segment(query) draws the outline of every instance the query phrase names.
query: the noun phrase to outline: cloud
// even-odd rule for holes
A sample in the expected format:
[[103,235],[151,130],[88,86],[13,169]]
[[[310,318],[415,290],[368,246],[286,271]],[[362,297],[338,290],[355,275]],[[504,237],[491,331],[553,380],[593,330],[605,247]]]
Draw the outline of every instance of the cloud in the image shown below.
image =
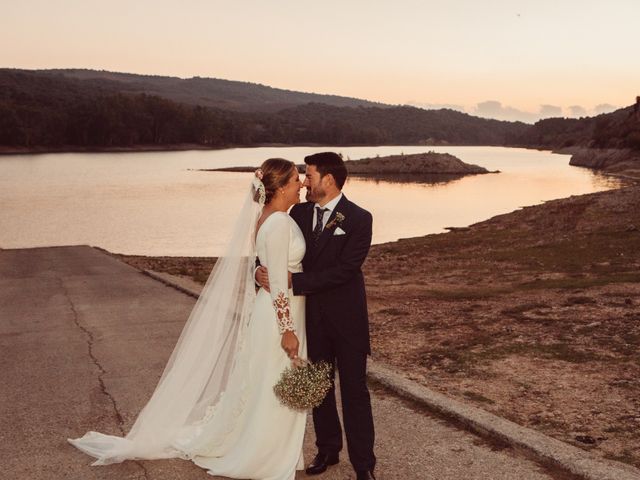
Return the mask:
[[585,108],[579,105],[568,106],[570,113],[571,118],[572,117],[583,117],[587,116],[587,112]]
[[577,118],[580,117],[587,117],[597,115],[603,113],[608,113],[613,111],[617,109],[618,107],[608,104],[600,104],[593,108],[586,108],[580,105],[574,105],[567,107],[569,113],[569,117]]
[[609,113],[618,109],[619,107],[609,104],[603,103],[605,104],[600,104],[595,106],[594,109],[594,114],[597,115],[605,113]]
[[500,120],[516,121],[520,121],[529,123],[533,123],[539,119],[540,115],[533,113],[524,111],[508,106],[503,106],[501,102],[494,100],[490,100],[478,103],[471,113],[475,115],[487,118],[492,118]]
[[556,117],[572,117],[574,118],[592,116],[604,113],[608,113],[620,108],[614,105],[604,103],[596,106],[592,109],[588,109],[580,105],[573,105],[566,107],[548,104],[541,104],[537,112],[523,110],[504,104],[496,100],[486,100],[468,108],[454,104],[445,104],[427,103],[415,101],[408,102],[407,104],[416,107],[426,109],[451,109],[481,117],[509,121],[519,121],[527,123],[534,123],[541,119]]
[[562,117],[562,107],[551,105],[545,104],[540,106],[539,112],[541,118],[558,117]]

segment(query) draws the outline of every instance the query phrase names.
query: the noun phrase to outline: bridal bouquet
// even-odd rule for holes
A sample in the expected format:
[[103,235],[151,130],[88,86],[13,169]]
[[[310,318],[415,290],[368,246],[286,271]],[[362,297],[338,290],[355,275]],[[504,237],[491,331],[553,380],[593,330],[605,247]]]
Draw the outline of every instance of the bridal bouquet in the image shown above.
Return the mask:
[[289,367],[284,370],[279,380],[274,387],[274,392],[276,396],[283,405],[295,410],[304,410],[318,406],[321,404],[332,384],[330,376],[331,366],[326,362],[319,362],[315,364],[306,360],[298,359]]

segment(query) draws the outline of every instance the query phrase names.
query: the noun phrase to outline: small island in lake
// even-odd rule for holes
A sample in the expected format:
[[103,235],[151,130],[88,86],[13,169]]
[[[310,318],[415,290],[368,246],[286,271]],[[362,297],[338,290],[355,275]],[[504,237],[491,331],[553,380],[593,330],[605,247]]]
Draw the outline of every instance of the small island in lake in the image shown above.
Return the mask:
[[[428,176],[442,176],[459,178],[465,175],[495,173],[477,165],[469,164],[450,154],[431,152],[406,155],[405,154],[345,161],[348,170],[350,175],[378,178],[392,178],[397,181],[415,181],[412,177],[421,178]],[[253,172],[257,167],[228,167],[216,169],[203,169],[202,171]],[[298,165],[299,172],[304,172],[305,165]]]
[[478,174],[493,173],[478,165],[468,164],[451,154],[431,152],[406,155],[394,155],[382,157],[366,158],[359,160],[347,160],[345,163],[350,174],[357,175],[415,174],[420,175],[427,174],[432,175],[436,174],[457,175]]

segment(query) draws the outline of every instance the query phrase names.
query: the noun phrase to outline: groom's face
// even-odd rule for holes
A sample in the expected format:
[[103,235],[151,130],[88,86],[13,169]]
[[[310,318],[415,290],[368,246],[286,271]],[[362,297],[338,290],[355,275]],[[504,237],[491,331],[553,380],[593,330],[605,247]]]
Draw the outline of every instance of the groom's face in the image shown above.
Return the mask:
[[315,165],[307,165],[305,175],[305,179],[303,185],[306,189],[306,200],[312,202],[317,202],[323,199],[326,195],[326,191],[323,184],[323,180]]

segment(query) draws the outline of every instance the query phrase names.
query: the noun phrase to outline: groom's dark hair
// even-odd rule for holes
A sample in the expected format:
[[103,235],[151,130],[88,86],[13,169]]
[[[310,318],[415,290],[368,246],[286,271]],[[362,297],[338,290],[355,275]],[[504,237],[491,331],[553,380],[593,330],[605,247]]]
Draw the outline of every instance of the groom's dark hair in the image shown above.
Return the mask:
[[311,155],[305,157],[304,161],[306,165],[314,165],[322,177],[330,173],[334,179],[338,189],[342,189],[346,180],[348,173],[344,162],[341,156],[333,152],[324,152]]

